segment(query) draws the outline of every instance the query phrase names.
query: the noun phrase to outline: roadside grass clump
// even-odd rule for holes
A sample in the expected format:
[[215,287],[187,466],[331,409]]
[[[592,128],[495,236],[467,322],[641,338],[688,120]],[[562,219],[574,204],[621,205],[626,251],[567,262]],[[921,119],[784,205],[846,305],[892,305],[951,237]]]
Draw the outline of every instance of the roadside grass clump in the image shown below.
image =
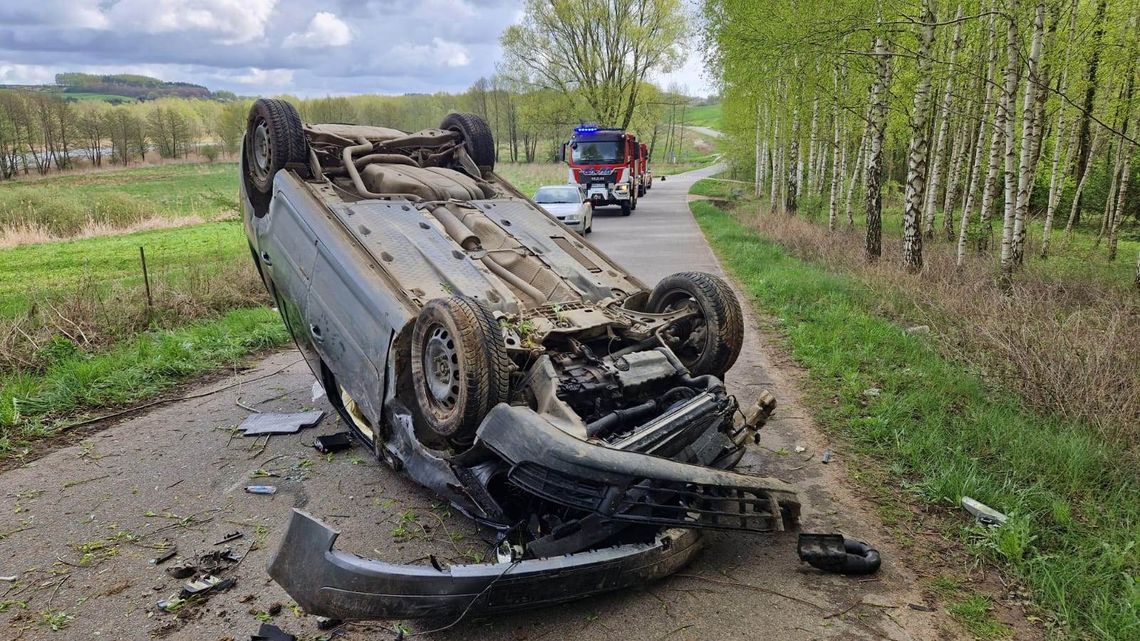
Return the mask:
[[225,366],[234,366],[249,353],[286,344],[288,335],[275,310],[265,307],[230,311],[216,318],[204,319],[178,328],[146,331],[98,352],[77,350],[61,353],[37,372],[17,370],[0,373],[0,460],[13,456],[20,456],[31,441],[60,434],[85,413],[100,409],[128,406],[162,393],[186,378]]
[[[1140,555],[1136,535],[1140,522],[1140,479],[1135,454],[1110,434],[1078,418],[1035,409],[1022,398],[978,373],[978,368],[948,357],[935,333],[908,332],[891,320],[898,311],[922,308],[903,293],[888,294],[864,273],[845,268],[833,249],[808,262],[795,257],[806,247],[782,247],[758,226],[751,228],[707,202],[692,202],[691,210],[725,266],[760,310],[772,317],[793,356],[809,371],[809,397],[821,424],[843,436],[856,453],[878,462],[884,478],[881,492],[910,497],[951,519],[962,513],[955,507],[968,495],[1011,516],[1010,522],[996,530],[965,529],[961,535],[972,552],[1009,570],[1025,582],[1037,603],[1061,633],[1074,638],[1123,639],[1140,636]],[[980,614],[989,604],[968,599],[956,605],[959,619],[991,621]],[[985,320],[965,315],[959,322],[977,324]],[[974,632],[983,637],[1001,632],[980,628]]]
[[495,168],[495,172],[500,175],[528,197],[533,197],[538,188],[547,185],[557,185],[566,184],[568,179],[568,172],[567,165],[560,163],[498,163]]

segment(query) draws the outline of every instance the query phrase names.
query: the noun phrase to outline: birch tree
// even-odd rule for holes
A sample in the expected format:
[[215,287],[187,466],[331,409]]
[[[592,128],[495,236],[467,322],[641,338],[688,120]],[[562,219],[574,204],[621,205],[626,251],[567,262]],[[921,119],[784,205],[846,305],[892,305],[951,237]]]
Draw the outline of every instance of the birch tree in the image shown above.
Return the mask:
[[914,95],[914,105],[911,118],[911,139],[908,154],[908,164],[903,216],[903,261],[908,270],[919,271],[923,266],[922,246],[923,239],[920,227],[925,199],[928,148],[927,125],[928,104],[930,91],[932,62],[931,55],[934,43],[935,18],[933,0],[924,0],[917,58],[918,83]]

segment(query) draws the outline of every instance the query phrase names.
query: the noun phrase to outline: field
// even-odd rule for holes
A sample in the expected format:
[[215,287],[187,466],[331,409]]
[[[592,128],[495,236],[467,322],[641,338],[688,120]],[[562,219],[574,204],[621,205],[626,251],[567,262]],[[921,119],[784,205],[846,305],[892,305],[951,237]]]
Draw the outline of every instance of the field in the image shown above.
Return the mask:
[[[1082,638],[1133,639],[1139,630],[1133,577],[1140,573],[1140,555],[1135,546],[1135,524],[1140,522],[1140,478],[1137,474],[1137,360],[1140,356],[1135,300],[1074,285],[1070,272],[1080,260],[1079,239],[1070,250],[1077,257],[1030,267],[1012,294],[1002,294],[979,265],[958,273],[934,251],[921,281],[888,263],[866,267],[860,256],[858,231],[830,236],[817,222],[768,213],[755,201],[729,197],[730,185],[704,181],[694,191],[717,198],[730,213],[708,202],[692,203],[699,223],[728,269],[785,340],[788,351],[808,370],[817,419],[862,456],[856,476],[882,505],[881,515],[912,545],[922,545],[923,533],[933,527],[944,537],[961,542],[970,554],[996,564],[1027,586],[1047,625]],[[1011,632],[989,615],[988,598],[969,589],[969,573],[943,568],[930,587],[951,597],[951,612],[981,638],[1007,638]],[[956,506],[968,495],[1009,515],[1009,522],[996,530],[970,524]],[[1079,269],[1113,280],[1115,271],[1102,260]],[[1014,375],[1023,366],[1039,369]],[[924,506],[920,517],[910,505]]]
[[719,102],[715,104],[698,106],[687,109],[685,113],[685,123],[689,125],[708,127],[714,129],[721,129],[722,106]]

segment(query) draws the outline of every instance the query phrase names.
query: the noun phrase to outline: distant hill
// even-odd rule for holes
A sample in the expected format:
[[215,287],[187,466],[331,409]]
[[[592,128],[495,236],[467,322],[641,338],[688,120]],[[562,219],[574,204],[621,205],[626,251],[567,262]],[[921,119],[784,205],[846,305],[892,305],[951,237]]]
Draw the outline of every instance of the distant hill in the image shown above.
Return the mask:
[[114,103],[145,101],[168,97],[191,98],[225,101],[237,98],[233,93],[225,91],[213,92],[204,86],[185,82],[170,82],[144,75],[126,74],[100,75],[74,72],[56,74],[54,85],[0,85],[0,89],[14,89],[52,93],[69,100],[101,100]]

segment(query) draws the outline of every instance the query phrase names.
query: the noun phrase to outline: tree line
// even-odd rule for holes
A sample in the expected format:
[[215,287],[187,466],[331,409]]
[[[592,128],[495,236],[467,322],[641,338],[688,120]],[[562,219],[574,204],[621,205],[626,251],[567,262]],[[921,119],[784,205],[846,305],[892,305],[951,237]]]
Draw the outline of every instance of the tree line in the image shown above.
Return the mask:
[[857,210],[866,223],[865,254],[872,261],[882,256],[882,196],[897,188],[902,204],[902,261],[911,271],[923,268],[923,242],[954,242],[959,265],[972,253],[997,252],[1002,278],[1008,280],[1024,264],[1030,222],[1042,222],[1036,253],[1047,258],[1059,228],[1067,236],[1079,228],[1094,234],[1110,260],[1115,260],[1122,228],[1140,209],[1128,189],[1136,190],[1136,154],[1140,116],[1136,86],[1140,39],[1140,7],[1135,0],[1055,0],[1028,2],[1013,0],[925,0],[897,3],[839,0],[822,4],[789,2],[754,3],[747,0],[703,0],[703,34],[713,52],[709,63],[723,77],[726,124],[730,130],[730,155],[736,166],[751,169],[757,190],[774,210],[795,214],[803,203],[826,207],[829,229],[854,224]]

